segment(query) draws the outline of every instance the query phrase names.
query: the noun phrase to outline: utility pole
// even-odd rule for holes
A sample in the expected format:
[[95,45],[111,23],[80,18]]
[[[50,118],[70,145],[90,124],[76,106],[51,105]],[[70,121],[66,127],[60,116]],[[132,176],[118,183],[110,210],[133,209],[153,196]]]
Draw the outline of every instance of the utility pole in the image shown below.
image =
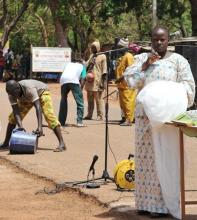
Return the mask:
[[157,0],[152,0],[152,28],[154,28],[157,24]]

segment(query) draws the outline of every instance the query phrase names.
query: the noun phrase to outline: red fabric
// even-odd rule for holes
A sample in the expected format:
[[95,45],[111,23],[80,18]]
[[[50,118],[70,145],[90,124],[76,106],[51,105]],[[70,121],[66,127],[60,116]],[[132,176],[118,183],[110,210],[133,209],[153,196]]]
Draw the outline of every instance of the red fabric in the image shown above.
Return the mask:
[[0,57],[0,66],[5,66],[5,61],[4,57]]

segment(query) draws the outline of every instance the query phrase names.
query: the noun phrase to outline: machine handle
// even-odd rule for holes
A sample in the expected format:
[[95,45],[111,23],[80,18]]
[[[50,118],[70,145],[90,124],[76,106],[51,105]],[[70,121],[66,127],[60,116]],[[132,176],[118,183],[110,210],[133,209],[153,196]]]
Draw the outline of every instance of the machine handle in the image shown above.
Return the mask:
[[133,154],[129,154],[128,159],[129,160],[132,158],[134,158],[134,155]]

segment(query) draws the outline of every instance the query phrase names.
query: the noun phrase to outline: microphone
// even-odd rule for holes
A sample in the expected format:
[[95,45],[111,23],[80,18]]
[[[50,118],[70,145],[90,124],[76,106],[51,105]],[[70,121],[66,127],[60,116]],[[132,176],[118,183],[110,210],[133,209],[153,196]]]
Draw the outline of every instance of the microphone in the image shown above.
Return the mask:
[[120,48],[106,51],[96,53],[96,56],[103,54],[110,54],[114,52],[125,52],[129,50],[131,48],[127,47],[123,47],[125,48]]
[[124,52],[131,51],[136,54],[142,49],[142,47],[134,43],[130,43],[127,47],[118,48],[106,51],[96,53],[96,57],[97,55],[106,54],[112,54],[114,52]]
[[89,173],[91,170],[94,170],[94,166],[97,160],[98,160],[98,156],[96,155],[94,155],[92,163],[89,169]]

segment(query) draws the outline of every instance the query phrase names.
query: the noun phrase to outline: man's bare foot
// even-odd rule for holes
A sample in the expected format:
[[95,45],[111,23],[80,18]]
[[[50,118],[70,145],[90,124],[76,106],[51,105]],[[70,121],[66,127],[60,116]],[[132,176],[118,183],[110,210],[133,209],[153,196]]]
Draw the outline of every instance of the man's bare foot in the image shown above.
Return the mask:
[[60,143],[58,147],[53,151],[56,152],[61,152],[66,150],[66,145],[64,143]]

